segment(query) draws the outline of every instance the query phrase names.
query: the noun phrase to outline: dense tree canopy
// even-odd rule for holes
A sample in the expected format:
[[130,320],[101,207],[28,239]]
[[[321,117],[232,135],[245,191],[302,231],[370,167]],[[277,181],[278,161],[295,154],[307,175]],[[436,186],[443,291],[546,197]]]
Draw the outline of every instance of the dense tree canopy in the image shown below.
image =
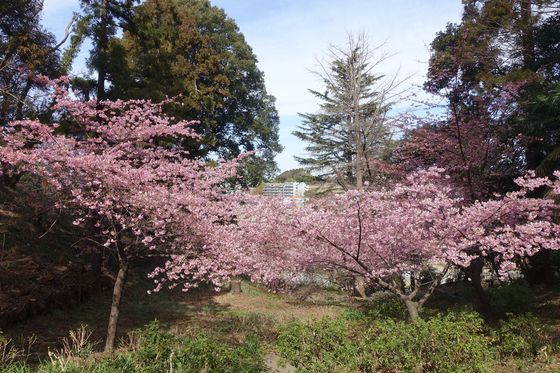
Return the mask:
[[45,31],[37,21],[42,10],[42,1],[37,1],[18,0],[0,3],[0,125],[4,125],[10,120],[37,115],[43,102],[40,97],[31,100],[30,95],[40,87],[33,78],[37,74],[42,74],[53,77],[60,73],[57,49],[61,45],[56,45],[54,37],[51,33]]
[[[465,1],[463,17],[460,24],[449,24],[446,29],[438,34],[431,45],[432,51],[425,90],[441,97],[447,111],[444,117],[430,123],[424,120],[419,131],[410,134],[412,147],[417,139],[430,137],[443,139],[425,153],[415,148],[414,153],[428,162],[439,162],[442,158],[434,159],[434,154],[440,152],[447,154],[445,163],[453,153],[455,161],[462,166],[454,171],[457,180],[470,189],[473,198],[486,198],[497,190],[507,190],[514,187],[510,180],[525,171],[537,169],[548,158],[558,141],[559,116],[554,106],[554,94],[558,81],[558,49],[559,35],[557,31],[559,8],[555,2],[524,0],[506,2],[505,1]],[[479,151],[482,143],[489,151]],[[554,168],[552,164],[548,166],[548,175]],[[482,137],[471,142],[473,135]],[[471,156],[472,152],[479,153],[478,158]],[[490,157],[482,159],[484,154]]]
[[161,100],[168,96],[181,95],[180,105],[170,105],[168,110],[172,115],[186,119],[198,119],[201,123],[196,129],[203,137],[202,147],[190,147],[191,152],[202,156],[217,154],[222,157],[231,158],[244,151],[261,150],[245,169],[248,183],[254,183],[270,176],[276,171],[273,156],[281,150],[278,140],[278,117],[274,104],[274,98],[266,93],[263,74],[256,65],[257,59],[233,20],[227,17],[221,9],[211,6],[207,0],[182,0],[172,1],[150,0],[136,8],[131,25],[121,39],[112,39],[107,78],[111,84],[108,94],[109,98],[145,98]]
[[221,261],[214,257],[203,254],[205,241],[226,211],[220,201],[227,197],[221,185],[236,174],[237,161],[213,165],[198,159],[187,159],[180,148],[169,146],[170,140],[182,138],[198,139],[191,122],[174,120],[162,113],[162,104],[156,104],[143,100],[90,102],[82,102],[71,98],[65,88],[70,81],[62,78],[57,84],[49,84],[55,91],[56,102],[54,109],[70,117],[86,136],[75,136],[65,131],[61,133],[58,123],[47,124],[34,120],[13,121],[1,133],[0,159],[5,174],[24,173],[38,179],[44,191],[55,199],[56,207],[73,217],[75,225],[86,225],[89,232],[88,240],[112,251],[118,261],[119,269],[115,285],[106,346],[110,351],[114,346],[120,299],[128,271],[135,258],[155,255],[176,256],[191,264],[190,283],[211,279],[217,281],[228,272],[219,272]]

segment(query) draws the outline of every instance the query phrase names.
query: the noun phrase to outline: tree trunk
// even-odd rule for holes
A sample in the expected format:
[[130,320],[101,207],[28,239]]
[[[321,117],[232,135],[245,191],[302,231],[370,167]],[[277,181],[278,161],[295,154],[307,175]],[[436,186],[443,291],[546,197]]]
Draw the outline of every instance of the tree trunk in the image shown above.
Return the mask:
[[418,318],[419,317],[418,312],[419,305],[418,302],[415,302],[409,299],[404,299],[404,300],[411,322],[415,322]]
[[367,298],[366,289],[366,282],[364,277],[362,276],[357,275],[354,279],[354,287],[359,296],[364,299]]
[[521,44],[523,63],[524,68],[530,70],[535,71],[535,53],[534,30],[535,26],[532,11],[532,0],[522,0],[520,1],[521,31]]
[[484,259],[480,258],[474,260],[466,270],[468,276],[471,280],[474,290],[476,299],[476,303],[477,307],[482,314],[487,318],[494,318],[494,311],[491,305],[485,290],[482,285],[482,274],[484,266]]
[[105,93],[106,67],[106,60],[108,57],[108,11],[108,7],[107,0],[102,0],[101,5],[101,18],[100,16],[101,30],[99,31],[98,40],[97,50],[98,56],[98,64],[97,68],[98,72],[97,87],[97,100],[100,101],[105,99]]
[[230,293],[235,294],[240,294],[241,292],[241,281],[236,279],[232,279],[230,282]]
[[120,304],[124,287],[125,282],[127,277],[129,266],[127,262],[123,258],[119,263],[119,269],[116,280],[114,285],[111,308],[108,325],[106,342],[105,347],[105,352],[109,352],[113,351],[115,344],[115,340],[118,321],[120,308]]
[[18,102],[16,107],[15,120],[19,120],[23,119],[23,109],[27,95],[28,95],[33,83],[31,79],[29,77],[24,88],[18,100]]

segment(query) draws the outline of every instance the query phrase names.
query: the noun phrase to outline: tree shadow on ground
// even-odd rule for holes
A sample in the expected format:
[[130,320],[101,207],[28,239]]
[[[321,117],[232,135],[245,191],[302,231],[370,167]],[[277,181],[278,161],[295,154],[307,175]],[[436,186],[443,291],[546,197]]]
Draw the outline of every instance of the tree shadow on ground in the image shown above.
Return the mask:
[[[214,301],[215,296],[219,294],[210,287],[201,287],[184,293],[180,288],[172,289],[162,289],[159,293],[148,294],[148,290],[154,289],[154,284],[151,280],[146,278],[147,268],[136,268],[130,275],[122,300],[118,327],[117,340],[133,330],[141,328],[153,320],[157,319],[163,329],[171,329],[175,332],[184,332],[200,322],[193,321],[202,318],[214,316],[228,310],[228,305],[220,304]],[[96,347],[99,351],[103,346],[110,308],[112,293],[110,288],[104,288],[76,307],[54,309],[47,313],[15,324],[5,328],[4,333],[15,341],[21,343],[30,336],[36,336],[36,341],[32,350],[36,354],[35,358],[44,358],[48,353],[49,349],[57,349],[62,347],[62,339],[68,336],[69,331],[78,329],[82,325],[86,325],[92,332],[91,340],[96,342]]]

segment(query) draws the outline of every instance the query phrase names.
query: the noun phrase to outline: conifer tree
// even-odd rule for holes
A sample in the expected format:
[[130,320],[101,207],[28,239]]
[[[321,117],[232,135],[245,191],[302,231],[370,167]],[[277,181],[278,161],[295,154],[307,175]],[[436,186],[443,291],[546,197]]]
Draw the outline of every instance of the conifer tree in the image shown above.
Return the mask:
[[386,160],[390,154],[391,142],[391,131],[388,125],[387,116],[391,100],[399,83],[395,77],[388,80],[382,75],[375,72],[376,67],[388,58],[387,54],[376,55],[380,47],[371,48],[364,34],[356,36],[349,35],[346,45],[342,47],[330,46],[328,53],[328,60],[317,73],[324,85],[324,91],[310,90],[313,95],[321,101],[319,112],[302,114],[303,122],[294,135],[309,144],[306,149],[309,154],[307,157],[295,157],[301,164],[324,175],[336,176],[338,183],[347,189],[351,186],[362,188],[364,181],[374,179],[379,175],[381,161]]

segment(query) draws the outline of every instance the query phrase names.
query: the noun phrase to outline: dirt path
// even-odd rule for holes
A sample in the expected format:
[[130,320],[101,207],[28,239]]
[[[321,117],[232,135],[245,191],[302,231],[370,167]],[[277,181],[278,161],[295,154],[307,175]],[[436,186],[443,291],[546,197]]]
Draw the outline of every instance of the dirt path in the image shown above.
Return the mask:
[[268,353],[265,358],[267,367],[269,373],[296,373],[296,368],[291,365],[287,363],[282,365],[281,360],[279,356],[273,353]]

